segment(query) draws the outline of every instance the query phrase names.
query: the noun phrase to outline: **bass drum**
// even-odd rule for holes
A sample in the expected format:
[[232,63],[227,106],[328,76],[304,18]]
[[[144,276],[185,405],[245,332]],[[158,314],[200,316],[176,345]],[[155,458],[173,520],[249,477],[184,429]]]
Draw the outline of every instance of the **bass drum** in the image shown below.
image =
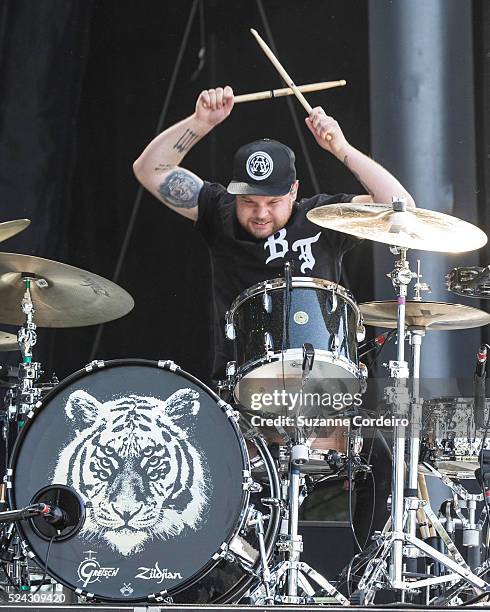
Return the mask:
[[[251,581],[247,572],[259,566],[258,544],[253,534],[243,535],[253,509],[250,490],[255,490],[247,447],[237,424],[236,413],[210,389],[170,361],[118,360],[95,362],[64,380],[33,408],[17,440],[9,466],[8,485],[10,508],[18,508],[42,501],[60,506],[68,515],[68,526],[55,529],[41,517],[18,525],[26,552],[56,580],[88,599],[115,602],[143,602],[167,601],[203,603],[237,601]],[[269,480],[259,498],[280,496],[272,459],[258,438],[259,462],[266,464]],[[278,529],[279,517],[273,510],[267,525],[267,551],[271,554]],[[78,498],[82,509],[81,515],[72,501]]]

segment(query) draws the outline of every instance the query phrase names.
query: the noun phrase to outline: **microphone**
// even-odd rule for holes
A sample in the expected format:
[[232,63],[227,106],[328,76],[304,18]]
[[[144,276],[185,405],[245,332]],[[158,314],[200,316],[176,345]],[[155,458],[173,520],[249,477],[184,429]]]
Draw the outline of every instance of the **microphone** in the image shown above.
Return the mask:
[[71,518],[68,513],[58,506],[44,504],[45,507],[41,516],[51,525],[61,530],[71,524]]
[[486,388],[485,390],[487,357],[488,350],[486,344],[482,344],[477,352],[476,359],[473,383],[474,381],[474,418],[476,427],[480,429],[485,427]]
[[78,533],[82,526],[85,520],[85,505],[79,494],[73,489],[65,485],[52,485],[43,488],[36,493],[30,502],[43,507],[44,509],[40,516],[37,516],[30,519],[31,525],[37,535],[46,540],[53,538],[57,541],[61,541],[69,539]]
[[363,343],[359,348],[359,357],[362,357],[377,348],[383,346],[392,332],[393,331],[388,331],[381,334],[370,340]]

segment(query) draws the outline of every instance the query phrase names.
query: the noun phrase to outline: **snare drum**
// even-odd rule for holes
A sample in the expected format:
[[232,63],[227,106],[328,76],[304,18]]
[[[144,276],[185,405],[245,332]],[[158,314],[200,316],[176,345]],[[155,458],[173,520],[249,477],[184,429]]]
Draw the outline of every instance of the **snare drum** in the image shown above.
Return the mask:
[[[46,489],[69,490],[81,500],[85,515],[79,527],[63,537],[39,518],[18,525],[26,552],[57,581],[90,599],[123,602],[159,601],[200,602],[229,601],[249,579],[241,565],[229,563],[237,559],[252,573],[259,562],[257,541],[244,535],[251,510],[251,490],[258,490],[252,478],[249,456],[233,410],[207,387],[172,363],[137,360],[118,360],[91,364],[60,383],[31,411],[16,443],[10,465],[8,480],[10,508],[20,508],[43,499]],[[278,484],[274,485],[273,462],[263,446],[260,453],[271,483],[263,497],[278,497]],[[268,522],[266,546],[270,555],[279,522],[278,516]]]
[[[443,474],[457,479],[473,479],[475,470],[479,467],[479,454],[484,433],[484,429],[476,428],[474,416],[474,398],[449,397],[426,400],[423,406],[422,449],[422,460],[433,464],[435,468]],[[486,423],[488,417],[488,401],[487,399],[484,419]],[[490,437],[487,433],[486,449],[490,447]]]
[[[228,375],[234,377],[234,391],[236,399],[247,408],[251,407],[252,394],[284,389],[290,391],[342,393],[355,393],[359,391],[365,374],[364,366],[359,364],[357,353],[357,343],[363,340],[365,332],[359,308],[351,294],[338,284],[325,280],[306,277],[293,277],[290,292],[283,277],[260,283],[248,289],[237,297],[226,316],[226,337],[234,342],[235,361],[228,364]],[[289,407],[276,404],[260,410],[269,413],[282,413]],[[333,412],[342,408],[329,405]]]

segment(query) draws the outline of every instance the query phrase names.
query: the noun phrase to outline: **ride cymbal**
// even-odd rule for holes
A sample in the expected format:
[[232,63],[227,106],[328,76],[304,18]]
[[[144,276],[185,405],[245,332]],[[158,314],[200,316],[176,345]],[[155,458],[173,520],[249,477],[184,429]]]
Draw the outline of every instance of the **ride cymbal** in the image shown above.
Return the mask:
[[29,226],[31,222],[29,219],[19,219],[17,220],[8,221],[0,223],[0,242],[12,237],[21,232]]
[[319,226],[355,236],[359,238],[412,249],[451,253],[471,251],[482,247],[487,241],[487,235],[476,226],[452,216],[443,213],[417,208],[407,208],[405,212],[394,211],[391,205],[372,203],[357,204],[353,203],[323,205],[306,213],[309,220]]
[[77,327],[104,323],[126,315],[134,306],[134,302],[130,294],[113,282],[90,272],[65,264],[32,256],[8,253],[0,253],[0,322],[5,324],[20,325],[26,320],[21,305],[25,290],[25,278],[31,278],[30,289],[34,310],[34,321],[38,327]]
[[[407,301],[405,321],[407,326],[421,327],[430,330],[455,330],[479,327],[490,323],[490,314],[478,309],[464,305],[439,302],[429,302]],[[375,301],[360,304],[359,306],[365,325],[397,329],[397,312],[398,308],[397,301]]]

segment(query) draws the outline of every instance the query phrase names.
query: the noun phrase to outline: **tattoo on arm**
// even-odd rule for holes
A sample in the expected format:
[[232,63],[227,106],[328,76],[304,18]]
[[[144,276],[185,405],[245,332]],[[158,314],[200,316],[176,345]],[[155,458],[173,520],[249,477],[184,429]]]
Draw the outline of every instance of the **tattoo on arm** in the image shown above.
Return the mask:
[[158,190],[162,200],[166,204],[178,208],[190,209],[197,206],[199,193],[202,187],[202,183],[186,172],[181,170],[177,170],[167,175],[163,182],[159,185]]
[[189,150],[197,140],[200,137],[190,129],[186,129],[184,133],[177,141],[172,148],[176,150],[180,153],[183,153]]
[[176,167],[176,164],[173,164],[161,163],[153,169],[157,172],[162,172],[170,170]]
[[354,176],[362,186],[375,201],[375,196],[373,191],[363,182],[358,174],[349,167],[348,162],[348,155],[345,155],[343,162],[345,166],[349,169]]

